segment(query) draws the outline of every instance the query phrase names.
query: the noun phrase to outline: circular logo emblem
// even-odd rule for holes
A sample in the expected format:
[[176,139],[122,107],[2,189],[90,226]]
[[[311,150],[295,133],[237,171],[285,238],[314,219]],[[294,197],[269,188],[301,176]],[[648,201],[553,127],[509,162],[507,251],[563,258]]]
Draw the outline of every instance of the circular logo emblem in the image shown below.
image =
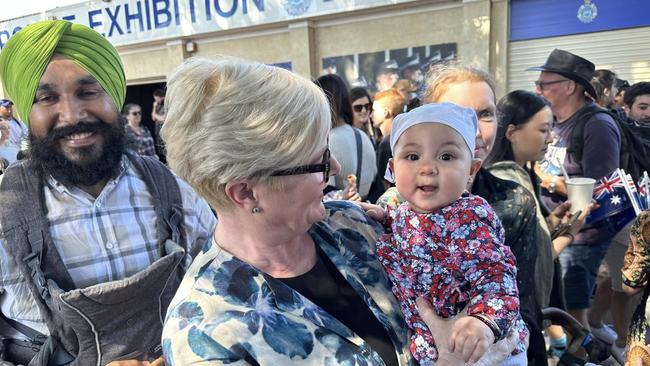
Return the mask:
[[282,4],[285,10],[289,15],[294,16],[300,16],[306,13],[310,5],[312,0],[282,0]]
[[591,3],[591,0],[585,0],[585,2],[578,10],[577,17],[581,22],[586,23],[590,23],[596,18],[598,14],[596,5]]

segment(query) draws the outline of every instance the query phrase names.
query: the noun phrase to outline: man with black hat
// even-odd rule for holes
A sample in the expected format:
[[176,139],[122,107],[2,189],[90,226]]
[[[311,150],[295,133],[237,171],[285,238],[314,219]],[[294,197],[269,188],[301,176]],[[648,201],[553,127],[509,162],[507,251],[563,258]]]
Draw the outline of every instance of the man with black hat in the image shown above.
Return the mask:
[[[550,102],[555,120],[553,131],[554,140],[538,173],[541,179],[543,201],[549,209],[553,209],[567,199],[567,190],[564,180],[561,176],[560,164],[562,164],[570,176],[599,179],[617,169],[619,165],[620,135],[617,125],[607,113],[592,113],[599,108],[592,99],[596,99],[596,93],[590,82],[594,74],[595,66],[592,62],[564,50],[556,49],[549,55],[545,65],[527,69],[541,72],[539,78],[535,81],[536,91]],[[606,222],[582,230],[574,239],[573,243],[560,254],[565,300],[569,312],[585,326],[589,327],[587,314],[598,268],[615,233],[611,233]],[[577,139],[573,135],[574,126],[585,122],[581,146],[574,146]]]

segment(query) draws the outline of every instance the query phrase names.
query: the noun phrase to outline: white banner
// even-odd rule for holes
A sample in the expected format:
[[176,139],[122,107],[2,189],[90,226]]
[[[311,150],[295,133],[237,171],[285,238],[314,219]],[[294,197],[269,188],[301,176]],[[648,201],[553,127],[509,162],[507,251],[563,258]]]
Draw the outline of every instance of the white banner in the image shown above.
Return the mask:
[[95,0],[77,5],[53,9],[40,14],[18,18],[0,23],[0,48],[3,48],[9,38],[18,31],[29,24],[44,19],[63,19],[86,25],[104,35],[116,46],[185,36],[262,24],[305,18],[326,14],[344,12],[378,6],[417,1],[415,0],[102,0]]

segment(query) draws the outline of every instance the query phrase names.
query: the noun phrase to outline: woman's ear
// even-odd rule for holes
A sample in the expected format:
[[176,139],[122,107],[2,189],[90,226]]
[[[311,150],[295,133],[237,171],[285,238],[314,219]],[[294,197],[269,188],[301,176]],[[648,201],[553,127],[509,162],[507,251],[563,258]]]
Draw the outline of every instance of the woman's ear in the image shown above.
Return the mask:
[[254,186],[250,180],[244,179],[236,180],[226,183],[225,193],[232,203],[234,207],[244,209],[250,211],[253,207],[257,207],[258,203],[254,189]]
[[603,91],[604,96],[605,96],[609,97],[611,94],[611,88],[605,88]]
[[518,130],[516,126],[512,124],[509,124],[506,130],[505,134],[505,138],[512,143],[516,140],[516,133]]

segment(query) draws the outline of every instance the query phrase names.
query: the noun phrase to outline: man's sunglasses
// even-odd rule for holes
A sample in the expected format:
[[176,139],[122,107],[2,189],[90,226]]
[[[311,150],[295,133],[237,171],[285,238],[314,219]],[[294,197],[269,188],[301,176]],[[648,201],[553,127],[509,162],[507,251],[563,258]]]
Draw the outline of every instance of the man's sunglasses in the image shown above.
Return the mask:
[[272,173],[271,176],[281,176],[296,175],[323,172],[323,182],[328,182],[331,165],[330,162],[330,157],[331,157],[329,148],[327,148],[323,155],[322,163],[309,165],[300,166],[283,170],[277,171]]
[[368,104],[364,104],[354,105],[352,106],[355,112],[360,113],[365,108],[368,112],[372,112],[372,104],[370,103],[366,103]]

